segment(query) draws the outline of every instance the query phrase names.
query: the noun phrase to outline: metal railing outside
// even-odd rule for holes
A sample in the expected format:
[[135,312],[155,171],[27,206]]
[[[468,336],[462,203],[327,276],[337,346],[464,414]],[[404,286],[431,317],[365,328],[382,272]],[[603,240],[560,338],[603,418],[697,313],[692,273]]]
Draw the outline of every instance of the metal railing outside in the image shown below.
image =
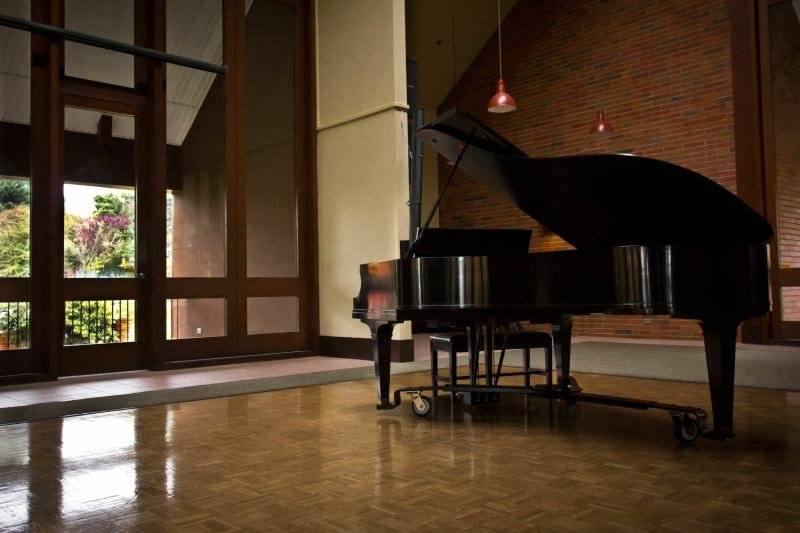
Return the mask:
[[135,341],[135,300],[78,300],[65,302],[65,332],[64,345],[76,345],[118,343],[131,342]]
[[30,306],[28,302],[0,302],[0,350],[8,350],[27,349],[30,345]]

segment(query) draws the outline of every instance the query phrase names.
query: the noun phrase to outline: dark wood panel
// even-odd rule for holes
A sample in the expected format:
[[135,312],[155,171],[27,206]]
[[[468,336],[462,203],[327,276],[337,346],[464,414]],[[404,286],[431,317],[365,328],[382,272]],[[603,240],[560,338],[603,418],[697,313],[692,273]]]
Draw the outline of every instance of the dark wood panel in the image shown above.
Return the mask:
[[228,352],[229,356],[237,351],[237,335],[244,321],[240,318],[244,316],[239,296],[240,288],[236,282],[240,271],[246,263],[246,257],[242,251],[244,247],[241,237],[241,201],[239,197],[240,181],[245,172],[244,157],[243,122],[244,98],[244,30],[245,4],[244,0],[228,0],[223,3],[223,62],[228,65],[229,70],[223,81],[225,98],[224,120],[225,136],[225,175],[226,209],[229,216],[226,231],[226,238],[227,277],[233,284],[232,300],[228,302],[227,330],[231,337],[233,349]]
[[236,345],[234,336],[230,335],[223,337],[167,340],[165,347],[164,367],[168,367],[167,363],[170,363],[208,358],[223,358],[236,355]]
[[65,76],[61,81],[60,88],[61,93],[67,97],[73,102],[86,102],[88,109],[99,109],[111,112],[129,113],[144,109],[148,102],[146,93],[135,89],[99,82]]
[[263,296],[277,296],[292,295],[301,296],[305,294],[306,290],[305,280],[298,278],[247,278],[244,282],[243,293],[244,297]]
[[63,294],[65,300],[88,299],[136,299],[138,296],[138,280],[134,278],[125,279],[115,278],[70,278],[64,279],[63,286],[64,284]]
[[235,297],[235,287],[233,281],[226,278],[168,278],[166,281],[165,294],[166,298],[186,298],[199,297],[212,298],[216,297],[229,298]]
[[300,59],[303,63],[302,74],[304,78],[303,88],[305,103],[302,110],[305,127],[303,131],[306,143],[306,211],[305,218],[307,225],[306,241],[305,245],[307,252],[307,294],[304,300],[308,310],[308,335],[310,348],[317,352],[319,347],[319,309],[318,206],[316,124],[316,69],[311,67],[316,65],[315,20],[316,22],[315,1],[303,0],[301,5],[304,11],[300,27],[303,32],[301,39],[303,51]]
[[[136,131],[137,142],[135,155],[137,166],[143,174],[137,185],[137,213],[141,230],[137,235],[137,265],[143,277],[139,304],[146,314],[138,321],[143,331],[139,338],[140,362],[149,369],[162,369],[166,338],[165,276],[166,272],[166,190],[169,177],[169,152],[167,148],[166,129],[166,66],[162,63],[136,56],[134,60],[134,78],[137,87],[143,87],[147,98],[147,105],[137,120]],[[134,38],[135,44],[166,52],[166,0],[136,0],[134,4]]]
[[800,286],[800,268],[793,268],[789,269],[778,269],[777,276],[780,287],[789,286]]
[[307,346],[306,333],[300,332],[248,335],[239,340],[239,351],[243,354],[274,353],[306,350]]
[[[0,364],[0,385],[8,385],[15,384],[39,382],[52,380],[53,378],[46,373],[42,372],[32,371],[15,372],[13,369],[9,369]],[[25,355],[19,354],[23,357]]]
[[737,195],[762,215],[766,215],[766,196],[764,188],[761,147],[761,103],[759,99],[759,85],[758,72],[759,66],[758,43],[757,7],[754,1],[729,0],[731,24],[731,55],[734,109],[735,149],[737,176]]
[[[368,360],[373,360],[373,351],[372,340],[369,338],[362,338],[327,336],[319,336],[319,355],[326,356]],[[393,339],[391,342],[391,353],[392,361],[403,362],[414,361],[414,347],[413,340],[399,340]]]
[[[65,131],[63,140],[65,149],[64,176],[67,181],[115,186],[135,186],[135,142],[129,139],[113,138],[104,146],[98,146],[97,135]],[[0,145],[0,174],[26,177],[30,175],[31,160],[30,129],[29,125],[0,122],[0,138],[5,139]],[[182,176],[180,148],[175,146],[167,146],[167,187],[179,191],[182,187]]]
[[31,173],[31,127],[25,124],[18,124],[0,121],[0,155],[0,173],[7,176],[30,177]]
[[800,322],[781,322],[781,341],[800,341]]
[[0,302],[17,301],[30,301],[32,292],[31,291],[31,283],[29,279],[5,278],[0,278]]
[[[17,376],[31,374],[43,373],[44,369],[41,366],[30,349],[21,349],[19,350],[4,350],[0,351],[0,375],[12,377]],[[9,381],[18,381],[15,379]]]
[[62,94],[62,101],[66,106],[84,109],[127,115],[135,115],[138,110],[137,106],[132,106],[123,102],[117,102],[105,100],[88,96],[67,94]]
[[63,346],[59,369],[61,376],[97,373],[118,372],[134,370],[141,368],[136,342],[129,343]]
[[[31,35],[31,138],[37,141],[31,145],[31,185],[32,191],[31,216],[31,276],[32,284],[31,351],[27,359],[33,362],[34,372],[43,372],[54,378],[59,374],[58,362],[63,335],[64,314],[62,289],[63,269],[52,267],[63,255],[63,217],[53,216],[63,210],[62,167],[63,108],[59,88],[59,80],[63,56],[63,42],[38,35]],[[63,2],[59,0],[33,0],[31,4],[32,21],[63,27]]]

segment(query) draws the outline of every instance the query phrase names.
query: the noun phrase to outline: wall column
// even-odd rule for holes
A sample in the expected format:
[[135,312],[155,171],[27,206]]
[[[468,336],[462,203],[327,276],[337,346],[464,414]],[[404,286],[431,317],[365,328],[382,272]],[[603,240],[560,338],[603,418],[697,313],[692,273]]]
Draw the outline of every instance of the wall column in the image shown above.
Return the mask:
[[[408,175],[405,32],[404,0],[316,0],[317,116],[317,156],[319,257],[320,354],[371,358],[368,327],[351,318],[352,300],[359,290],[359,263],[399,258],[399,241],[408,237]],[[397,358],[408,360],[413,354],[409,323],[395,328]]]

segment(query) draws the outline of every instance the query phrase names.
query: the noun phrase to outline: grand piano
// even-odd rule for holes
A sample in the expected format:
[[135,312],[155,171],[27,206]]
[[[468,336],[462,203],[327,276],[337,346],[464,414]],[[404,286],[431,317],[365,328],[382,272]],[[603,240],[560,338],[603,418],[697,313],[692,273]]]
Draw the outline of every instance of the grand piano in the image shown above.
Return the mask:
[[[672,415],[674,435],[688,442],[701,435],[722,439],[733,435],[734,375],[737,329],[743,321],[769,311],[767,242],[773,235],[771,224],[732,193],[703,175],[667,162],[639,156],[610,154],[533,159],[469,114],[451,110],[419,130],[418,135],[453,165],[439,201],[459,169],[505,197],[518,208],[568,242],[574,250],[530,254],[512,233],[501,230],[427,230],[433,211],[403,258],[360,265],[361,287],[351,315],[368,325],[372,335],[379,410],[397,407],[402,391],[418,395],[432,386],[398,389],[390,399],[391,332],[395,323],[412,320],[464,331],[469,335],[470,383],[455,382],[437,387],[447,392],[488,397],[509,393],[575,402],[590,402],[642,409],[664,409]],[[595,313],[622,314],[658,314],[698,320],[703,333],[714,426],[706,428],[704,409],[636,399],[597,395],[582,391],[570,373],[572,317]],[[505,386],[494,376],[495,332],[507,332],[510,324],[520,321],[552,325],[558,377],[553,386]],[[481,343],[486,363],[482,375],[477,367]]]

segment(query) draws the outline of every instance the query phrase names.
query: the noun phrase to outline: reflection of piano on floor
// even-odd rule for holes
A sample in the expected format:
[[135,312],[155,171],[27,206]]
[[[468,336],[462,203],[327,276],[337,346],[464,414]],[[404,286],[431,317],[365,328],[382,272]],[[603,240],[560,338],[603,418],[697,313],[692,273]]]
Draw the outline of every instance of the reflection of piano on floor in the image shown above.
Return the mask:
[[[513,393],[672,411],[677,437],[691,441],[702,427],[705,412],[694,408],[581,393],[570,376],[570,345],[572,316],[593,313],[663,314],[700,320],[704,338],[714,421],[713,437],[732,436],[736,329],[742,321],[769,311],[766,242],[773,235],[769,223],[729,191],[699,174],[673,164],[642,157],[619,155],[591,155],[538,159],[531,158],[472,117],[451,110],[420,130],[420,135],[443,156],[456,163],[447,184],[458,167],[493,190],[503,193],[514,205],[574,246],[576,250],[528,255],[528,232],[500,230],[423,230],[405,258],[361,265],[361,291],[354,301],[353,315],[371,328],[380,409],[395,407],[389,396],[391,330],[394,324],[408,320],[432,321],[466,329],[470,337],[472,361],[476,361],[481,337],[488,370],[482,376],[473,376],[470,386],[442,386],[452,392]],[[517,320],[553,324],[559,383],[554,389],[505,387],[492,379],[495,329]]]

